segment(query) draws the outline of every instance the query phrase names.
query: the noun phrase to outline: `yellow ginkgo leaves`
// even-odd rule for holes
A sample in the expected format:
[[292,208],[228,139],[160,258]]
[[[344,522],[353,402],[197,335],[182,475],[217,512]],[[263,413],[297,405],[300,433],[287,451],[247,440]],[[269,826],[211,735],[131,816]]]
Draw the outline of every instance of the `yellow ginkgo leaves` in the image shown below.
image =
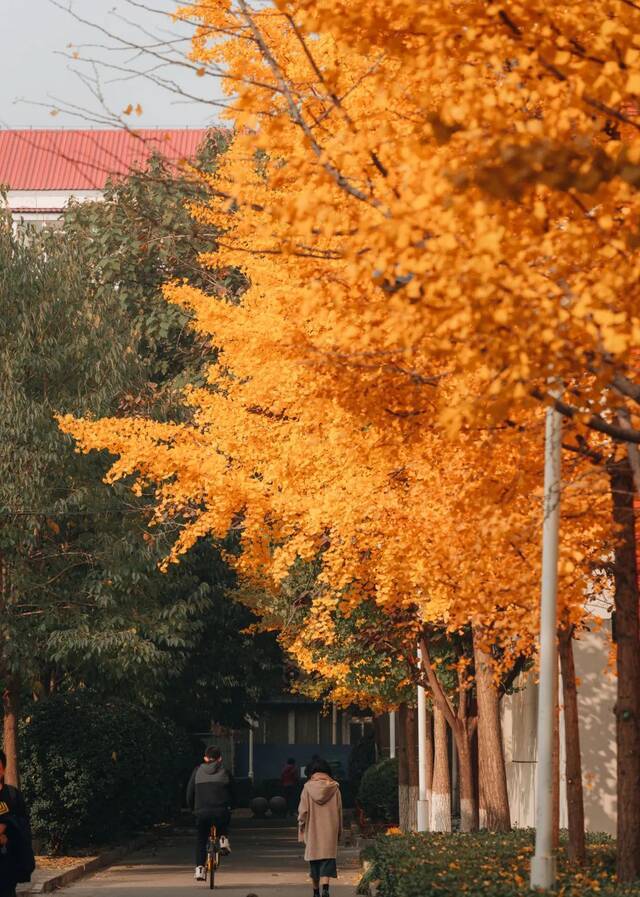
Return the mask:
[[[633,113],[621,111],[637,91],[640,66],[633,9],[597,0],[586,8],[541,0],[492,4],[374,0],[365,7],[342,0],[284,0],[258,7],[205,0],[189,5],[188,17],[197,24],[191,56],[197,65],[224,64],[236,139],[211,177],[211,202],[193,213],[223,234],[202,264],[242,268],[251,284],[240,302],[178,283],[166,287],[166,298],[192,308],[197,328],[210,335],[221,354],[207,386],[187,393],[194,423],[177,426],[116,421],[64,423],[85,448],[106,447],[118,456],[113,477],[137,472],[145,484],[157,484],[158,514],[181,518],[176,557],[199,537],[223,537],[230,527],[243,530],[241,573],[277,589],[297,559],[318,562],[318,580],[343,610],[369,600],[384,608],[411,608],[418,618],[454,629],[477,620],[489,628],[507,656],[530,651],[535,630],[543,401],[551,378],[563,382],[576,420],[586,420],[567,479],[565,546],[584,555],[566,565],[562,598],[570,619],[580,618],[589,566],[609,545],[608,507],[598,473],[578,454],[593,415],[608,427],[620,397],[611,387],[617,377],[632,375],[632,352],[640,325],[640,258],[629,248],[640,213],[633,169],[640,142]],[[314,606],[318,632],[333,638],[325,604]]]

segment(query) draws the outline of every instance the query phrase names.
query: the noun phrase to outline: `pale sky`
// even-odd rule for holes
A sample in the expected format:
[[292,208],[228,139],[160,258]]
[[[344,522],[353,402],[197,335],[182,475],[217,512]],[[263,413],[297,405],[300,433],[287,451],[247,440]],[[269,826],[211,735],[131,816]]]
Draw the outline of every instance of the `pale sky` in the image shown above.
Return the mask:
[[[157,77],[178,83],[183,91],[214,102],[200,103],[184,99],[143,77],[130,77],[133,69],[148,71],[161,62],[150,57],[138,58],[132,50],[125,50],[103,33],[74,19],[63,7],[70,7],[80,17],[113,33],[136,46],[171,41],[176,59],[184,59],[188,46],[189,27],[175,24],[161,13],[171,11],[178,5],[177,0],[0,0],[0,32],[2,43],[0,62],[0,128],[51,127],[106,127],[111,114],[120,115],[129,104],[142,106],[142,115],[126,119],[139,127],[200,127],[217,121],[220,110],[215,104],[221,97],[218,80],[212,77],[202,78],[176,64],[155,69]],[[95,74],[89,61],[93,58],[121,68],[121,73],[98,65],[99,90],[104,94],[104,105],[71,69],[75,68],[91,78],[95,89]],[[63,109],[70,105],[83,107],[86,111],[75,117]],[[64,58],[75,52],[80,53],[77,61]],[[52,105],[62,110],[54,117],[50,113]]]

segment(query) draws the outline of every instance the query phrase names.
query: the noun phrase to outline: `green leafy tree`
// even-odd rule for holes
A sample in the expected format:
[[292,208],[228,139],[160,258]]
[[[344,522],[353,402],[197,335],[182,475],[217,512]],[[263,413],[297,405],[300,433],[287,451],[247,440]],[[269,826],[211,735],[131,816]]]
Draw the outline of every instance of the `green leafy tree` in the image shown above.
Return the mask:
[[[234,295],[244,284],[236,271],[206,272],[197,266],[198,253],[211,247],[211,232],[191,219],[187,204],[206,195],[202,178],[172,169],[160,159],[153,159],[148,168],[109,185],[104,201],[70,207],[61,232],[16,234],[4,218],[0,240],[0,471],[3,483],[0,487],[0,681],[4,702],[4,743],[10,758],[10,777],[17,777],[17,719],[21,697],[90,687],[107,695],[116,691],[199,727],[205,718],[236,725],[264,694],[271,677],[279,675],[279,651],[272,637],[245,632],[254,617],[225,597],[233,580],[217,546],[199,546],[185,563],[162,575],[157,562],[168,553],[175,532],[165,527],[148,534],[145,499],[133,500],[129,489],[103,485],[106,457],[80,457],[54,423],[56,413],[119,414],[139,401],[140,409],[161,416],[172,415],[177,391],[215,357],[215,350],[189,329],[187,316],[161,298],[162,283],[198,271],[213,295]],[[219,135],[204,144],[199,165],[212,167],[224,141]]]
[[146,168],[134,171],[126,178],[113,179],[107,184],[103,200],[72,204],[67,211],[64,220],[65,231],[81,248],[93,289],[98,296],[116,289],[130,324],[135,350],[146,371],[146,389],[141,392],[130,389],[127,396],[133,408],[167,414],[167,406],[176,412],[179,392],[185,385],[202,383],[205,368],[215,357],[215,351],[203,337],[188,327],[189,314],[163,299],[162,288],[168,281],[186,278],[215,297],[236,295],[244,286],[244,279],[236,269],[217,270],[201,265],[200,253],[211,253],[217,238],[210,225],[203,224],[190,214],[190,205],[206,201],[209,188],[203,176],[214,170],[217,157],[225,148],[229,136],[221,131],[212,131],[200,147],[193,167],[178,168],[159,156],[153,157]]
[[59,432],[54,416],[59,411],[113,413],[126,386],[140,382],[141,372],[123,310],[115,293],[96,296],[88,282],[75,244],[58,233],[16,234],[8,217],[0,218],[0,680],[2,684],[4,713],[4,744],[10,759],[9,776],[16,778],[16,721],[21,687],[34,673],[34,661],[41,653],[51,627],[74,612],[87,598],[66,586],[95,561],[82,537],[87,518],[115,512],[125,515],[128,507],[102,485],[104,458],[83,459],[75,453],[71,442]]
[[[206,200],[209,187],[203,176],[212,171],[229,138],[224,131],[212,131],[202,144],[192,167],[177,168],[159,157],[152,158],[147,167],[108,183],[103,201],[73,204],[65,214],[65,233],[79,246],[96,295],[117,293],[130,326],[138,358],[145,373],[144,390],[128,389],[122,404],[162,418],[185,412],[176,400],[185,384],[203,382],[205,369],[216,357],[216,349],[189,327],[189,314],[164,300],[161,287],[169,280],[188,278],[216,298],[234,299],[247,286],[244,278],[236,269],[214,270],[201,265],[200,253],[210,252],[217,235],[190,214],[190,204]],[[140,697],[157,704],[164,701],[165,712],[198,729],[213,720],[230,725],[244,724],[245,716],[281,676],[282,655],[273,635],[247,631],[256,618],[246,608],[226,597],[234,581],[216,546],[199,545],[177,568],[171,568],[160,584],[164,591],[204,587],[208,599],[197,621],[189,620],[189,640],[177,634],[171,647],[175,655],[170,677],[144,687]],[[136,573],[136,564],[124,559],[114,561],[109,587],[96,586],[110,596],[128,568]],[[102,650],[102,641],[96,641],[93,620],[91,630],[84,633],[83,651]],[[170,532],[153,541],[157,559],[169,552]],[[68,639],[77,644],[76,631]],[[64,643],[67,636],[60,635],[57,642]],[[109,644],[108,629],[103,643]],[[185,705],[183,694],[190,694]],[[105,682],[103,669],[99,678]]]
[[260,631],[257,618],[250,609],[233,599],[235,580],[228,567],[220,562],[212,566],[215,553],[209,542],[203,542],[193,549],[183,563],[190,574],[204,582],[216,576],[210,600],[181,663],[165,681],[165,686],[160,696],[162,712],[173,720],[191,731],[206,731],[213,721],[232,728],[244,728],[248,715],[254,715],[259,703],[280,689],[283,681],[283,660],[282,651],[274,633]]

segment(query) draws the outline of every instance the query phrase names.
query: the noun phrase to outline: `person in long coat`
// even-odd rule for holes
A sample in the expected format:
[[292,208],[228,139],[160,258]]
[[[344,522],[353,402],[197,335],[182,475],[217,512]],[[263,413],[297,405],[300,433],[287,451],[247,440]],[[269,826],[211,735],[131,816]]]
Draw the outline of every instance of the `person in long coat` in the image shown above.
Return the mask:
[[309,766],[308,779],[302,791],[298,812],[299,840],[305,843],[305,860],[309,862],[314,897],[320,897],[320,889],[322,885],[322,897],[329,897],[330,880],[337,878],[337,859],[338,843],[342,833],[343,816],[341,795],[338,783],[333,779],[329,765],[326,761],[319,759]]

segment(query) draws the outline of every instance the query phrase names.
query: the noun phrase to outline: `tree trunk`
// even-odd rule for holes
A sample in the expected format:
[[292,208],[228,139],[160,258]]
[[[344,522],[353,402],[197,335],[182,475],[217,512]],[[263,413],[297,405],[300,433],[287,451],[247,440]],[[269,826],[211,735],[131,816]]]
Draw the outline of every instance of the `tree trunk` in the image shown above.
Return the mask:
[[409,777],[407,747],[405,733],[405,723],[407,706],[404,702],[398,709],[397,724],[397,747],[398,769],[399,827],[405,833],[410,832],[409,805]]
[[408,706],[405,717],[405,739],[407,747],[408,791],[408,830],[414,832],[418,830],[417,808],[419,793],[419,771],[418,748],[417,713],[416,708]]
[[552,844],[554,852],[558,850],[560,839],[560,737],[559,714],[560,709],[559,704],[558,682],[557,669],[556,671],[556,682],[553,727],[552,758]]
[[471,768],[473,792],[473,799],[476,810],[476,827],[472,831],[477,831],[479,827],[479,810],[480,802],[479,773],[479,749],[477,733],[477,724],[474,735],[470,743],[471,761]]
[[585,826],[578,707],[573,647],[573,635],[571,627],[561,627],[559,631],[559,651],[562,679],[565,734],[565,773],[566,781],[569,839],[568,856],[571,861],[583,865],[585,861]]
[[460,802],[460,832],[476,832],[478,828],[478,816],[477,811],[478,805],[475,794],[475,788],[473,768],[472,743],[473,735],[469,739],[464,732],[462,737],[457,738],[455,744],[458,754],[458,767]]
[[617,645],[617,699],[615,708],[617,744],[617,875],[620,882],[630,882],[640,878],[640,637],[638,611],[638,589],[633,474],[627,457],[609,466],[614,520],[619,530],[614,561],[615,600],[615,637]]
[[3,694],[3,744],[7,759],[5,778],[6,783],[18,787],[19,783],[18,723],[19,715],[19,685],[16,679],[12,677],[7,680]]
[[426,716],[427,716],[426,723],[426,753],[425,772],[427,799],[429,806],[429,815],[431,806],[432,794],[433,775],[434,763],[434,747],[433,724],[433,712],[427,709]]
[[[469,698],[467,685],[461,679],[459,683],[458,712],[455,713],[441,685],[430,659],[429,642],[424,634],[420,641],[422,661],[432,695],[434,711],[434,734],[435,730],[436,708],[442,714],[452,730],[458,752],[459,763],[461,816],[460,830],[464,832],[477,831],[478,825],[477,804],[473,771],[472,744],[476,728],[475,721],[469,714]],[[434,781],[435,779],[435,762],[434,764]],[[432,802],[434,798],[432,789]]]
[[434,708],[434,767],[432,787],[431,818],[430,830],[434,832],[450,832],[452,827],[451,816],[451,797],[448,752],[447,721],[444,714],[437,704]]
[[461,813],[460,800],[459,775],[459,769],[458,754],[455,736],[452,736],[450,747],[451,781],[451,792],[452,818],[460,820]]
[[493,673],[489,657],[482,647],[480,634],[475,629],[473,634],[478,714],[480,808],[479,819],[480,827],[493,831],[505,832],[511,830],[510,813],[500,714],[500,704],[498,691],[493,680]]

